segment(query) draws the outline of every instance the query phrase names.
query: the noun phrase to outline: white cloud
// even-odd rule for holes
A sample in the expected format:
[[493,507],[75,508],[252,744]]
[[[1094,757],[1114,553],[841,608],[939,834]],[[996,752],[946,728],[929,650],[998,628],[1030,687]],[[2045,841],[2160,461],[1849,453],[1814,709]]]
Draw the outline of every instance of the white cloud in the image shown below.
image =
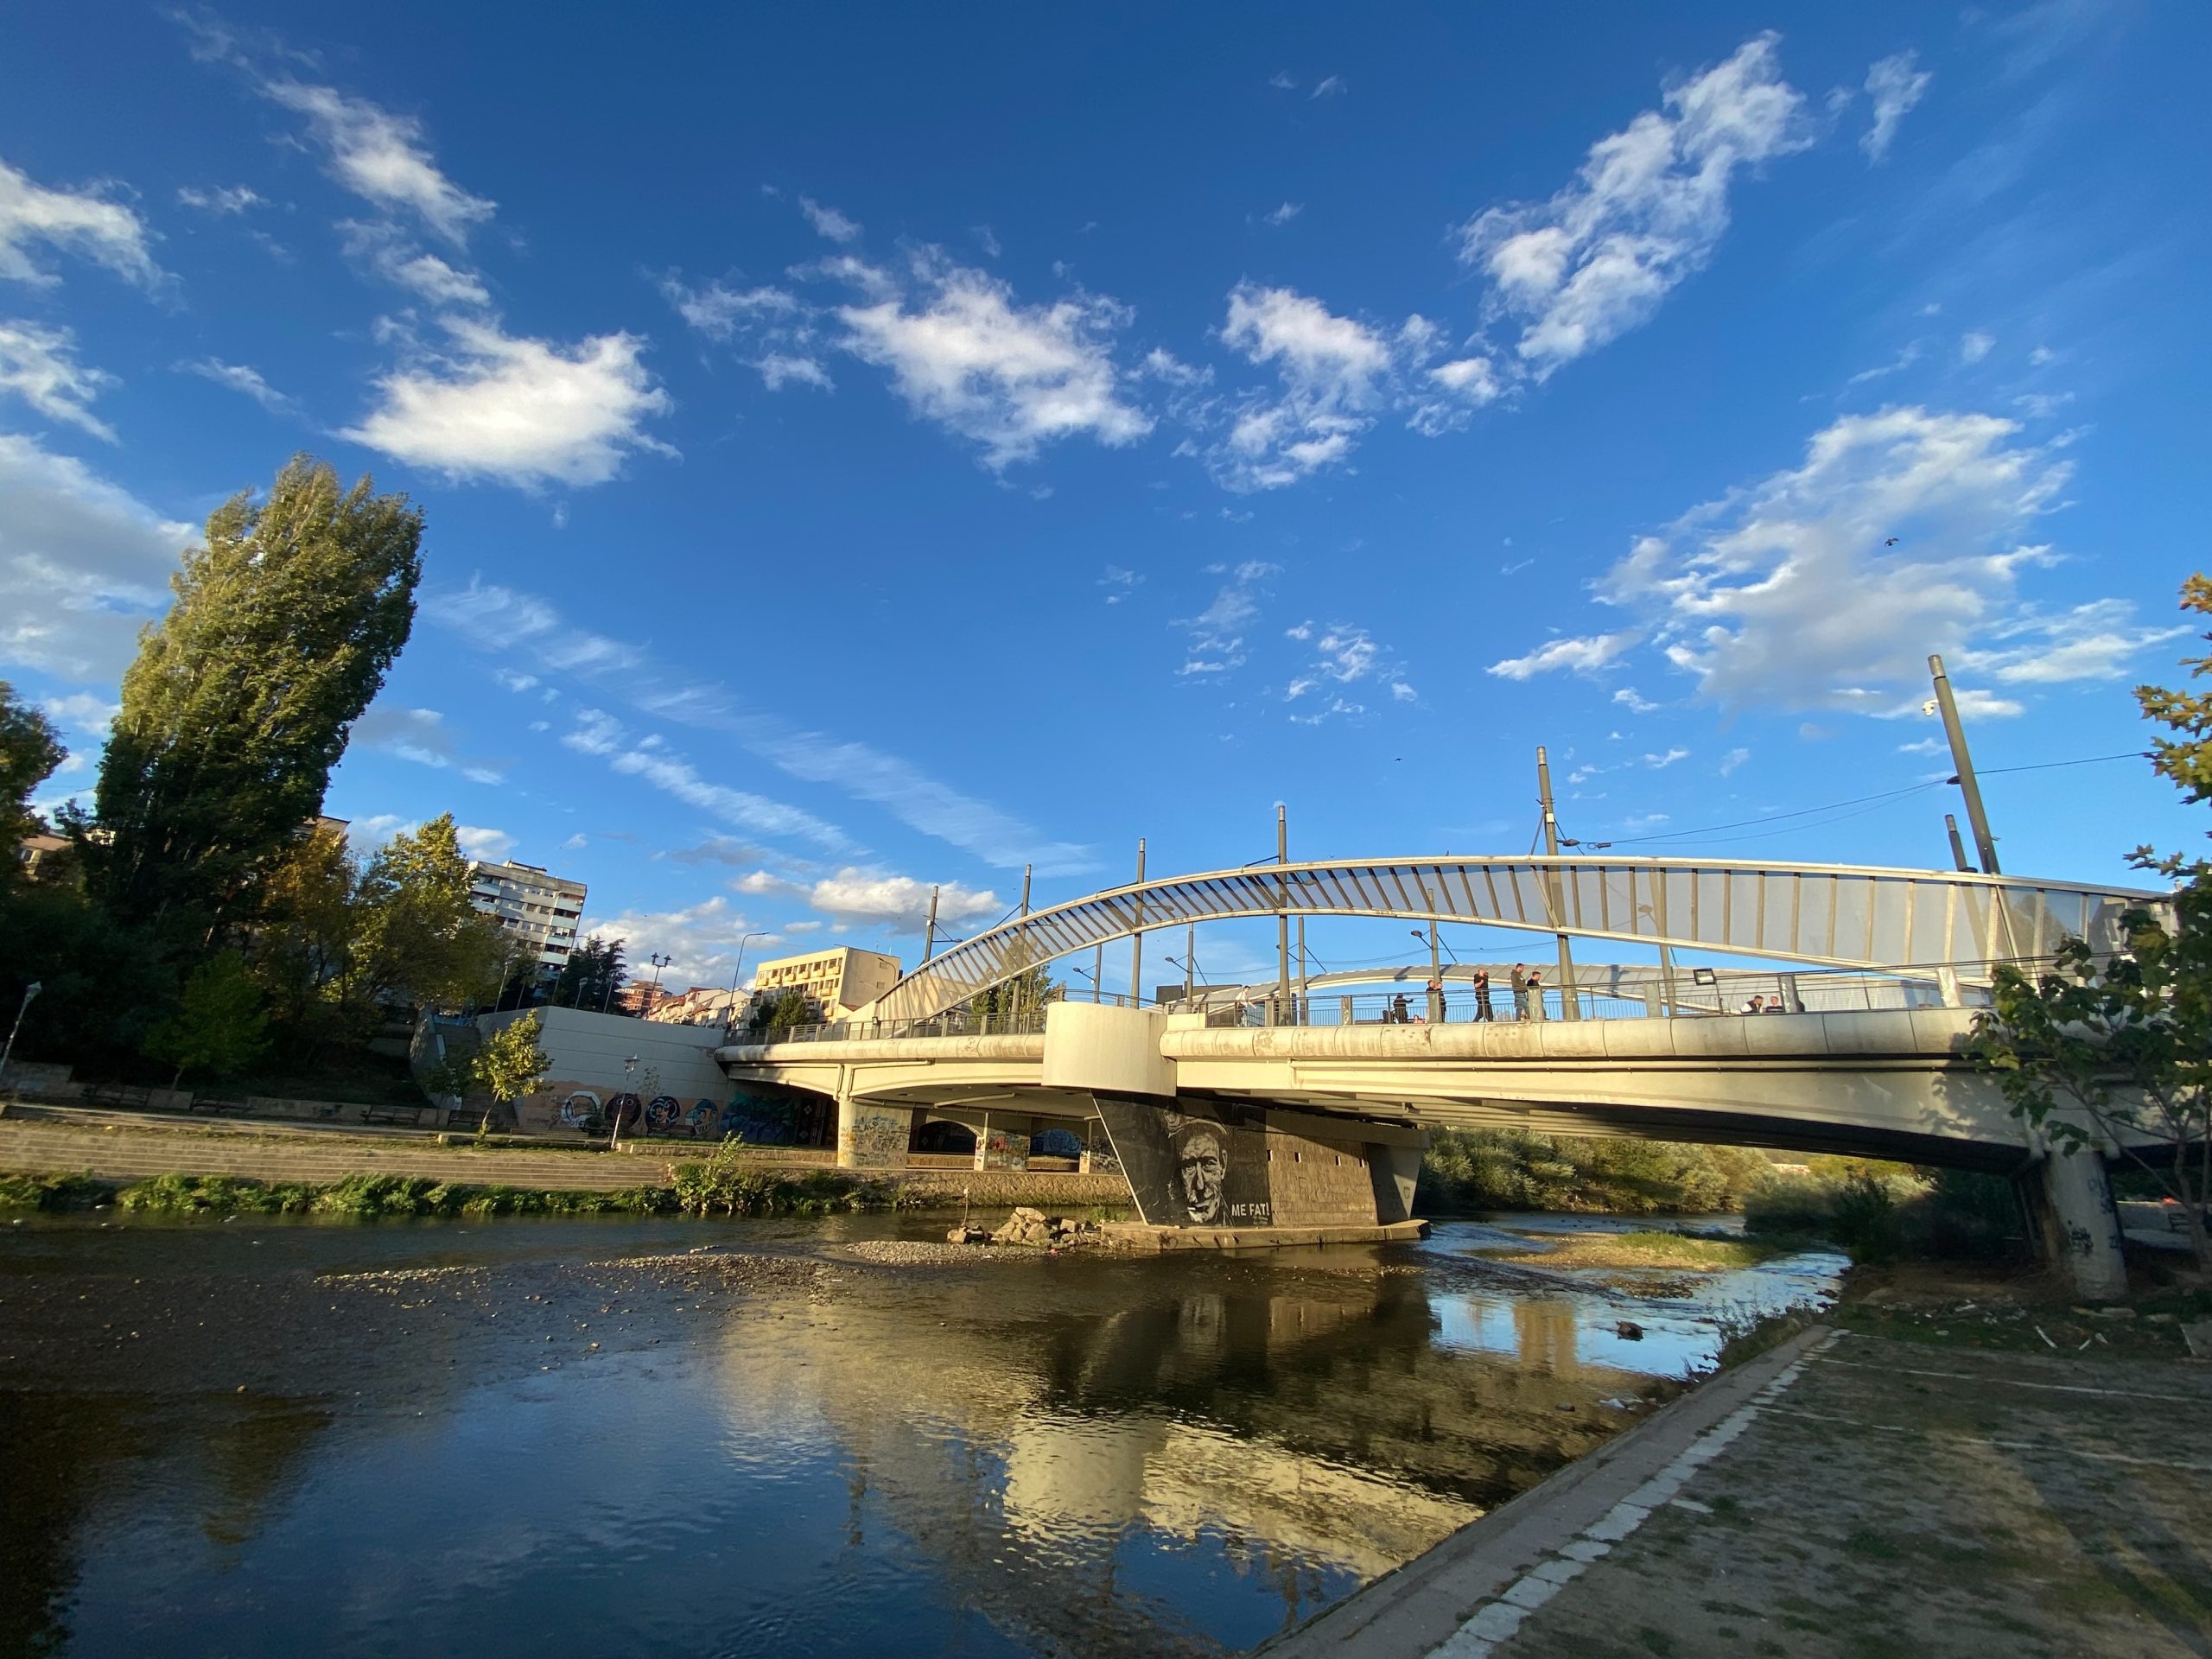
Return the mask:
[[1662,753],[1646,753],[1643,757],[1645,766],[1655,770],[1664,769],[1689,756],[1690,750],[1678,747],[1671,747]]
[[569,748],[605,759],[616,772],[639,778],[688,804],[740,828],[759,834],[803,838],[833,850],[849,849],[853,844],[842,830],[799,809],[763,797],[706,781],[689,762],[650,736],[632,745],[621,725],[602,711],[585,709],[576,715],[577,725],[561,740]]
[[490,861],[503,861],[517,844],[514,836],[495,829],[462,824],[455,826],[456,840],[461,852],[468,857]]
[[97,737],[105,736],[121,706],[104,696],[88,693],[75,693],[41,699],[41,708],[66,730]]
[[1236,406],[1225,436],[1209,456],[1217,479],[1239,492],[1281,488],[1345,458],[1390,396],[1392,347],[1380,334],[1354,319],[1334,315],[1318,301],[1287,289],[1261,287],[1247,283],[1231,291],[1222,339],[1252,364],[1274,367],[1280,385],[1274,396],[1251,396]]
[[1347,92],[1348,88],[1342,76],[1332,73],[1318,82],[1309,95],[1310,99],[1316,99],[1341,96]]
[[1289,223],[1304,212],[1304,204],[1285,200],[1276,207],[1259,216],[1259,222],[1271,227],[1280,227]]
[[88,191],[81,194],[44,188],[0,160],[0,278],[44,286],[59,281],[33,260],[31,249],[40,244],[86,258],[142,286],[151,287],[163,276],[149,253],[148,228],[131,209]]
[[241,214],[251,207],[263,204],[264,199],[252,188],[242,185],[207,189],[182,186],[175,193],[180,204],[221,217]]
[[1802,97],[1779,77],[1773,35],[1747,41],[1728,60],[1664,92],[1665,111],[1649,111],[1592,146],[1577,179],[1545,202],[1489,208],[1462,227],[1460,257],[1489,277],[1491,314],[1524,319],[1517,355],[1537,379],[1649,320],[1669,291],[1708,263],[1729,223],[1728,192],[1735,174],[1808,144]]
[[188,372],[251,398],[271,414],[289,416],[298,414],[298,407],[290,397],[271,387],[257,370],[247,365],[229,364],[213,357],[175,365],[180,372]]
[[1751,751],[1743,747],[1736,747],[1729,750],[1722,756],[1718,769],[1720,775],[1724,777],[1731,775],[1751,758]]
[[1032,457],[1046,442],[1083,434],[1113,448],[1136,442],[1152,431],[1152,418],[1122,400],[1109,347],[1110,335],[1129,321],[1130,312],[1110,299],[1080,293],[1049,305],[1019,306],[1010,285],[977,270],[953,265],[932,250],[914,260],[911,286],[885,295],[886,274],[867,266],[847,274],[874,288],[871,302],[839,308],[844,350],[890,372],[898,391],[914,411],[982,446],[986,465],[995,471]]
[[1647,715],[1656,711],[1661,705],[1647,700],[1633,687],[1622,687],[1614,691],[1611,700],[1617,704],[1625,707],[1636,715]]
[[802,213],[817,232],[826,238],[842,245],[857,241],[862,233],[862,226],[835,208],[818,203],[810,198],[802,196],[799,200]]
[[743,326],[757,319],[792,316],[801,309],[799,300],[791,293],[766,285],[740,290],[716,281],[698,289],[690,288],[673,273],[661,281],[662,291],[687,324],[716,341],[729,341]]
[[[534,666],[608,685],[653,716],[729,735],[791,776],[836,788],[884,809],[904,823],[1004,868],[1033,862],[1042,874],[1082,874],[1096,867],[1086,846],[1046,841],[1030,825],[929,775],[906,760],[869,746],[795,728],[769,715],[747,712],[727,687],[716,683],[673,681],[654,671],[651,650],[567,625],[553,605],[536,596],[474,581],[466,588],[435,590],[423,597],[421,615],[429,622],[461,633],[485,650],[524,652]],[[662,765],[670,758],[648,738],[636,745],[673,784],[684,781]],[[603,714],[592,711],[593,728],[619,747],[620,728]],[[833,851],[851,849],[842,832],[807,819],[837,837]]]
[[[910,877],[849,867],[817,881],[805,890],[806,900],[813,908],[841,923],[878,923],[897,931],[918,931],[925,925],[932,885]],[[940,927],[995,918],[1006,906],[992,891],[967,889],[955,883],[938,884],[938,917]]]
[[[622,940],[632,976],[656,954],[672,958],[659,969],[663,988],[681,990],[698,984],[726,988],[738,969],[741,949],[757,961],[757,952],[773,946],[780,936],[774,934],[745,942],[745,935],[756,931],[759,924],[734,909],[718,894],[690,906],[660,912],[626,910],[612,914],[586,914],[580,925],[579,937]],[[645,964],[643,976],[650,980],[654,969]]]
[[537,677],[507,669],[497,669],[493,671],[493,678],[504,688],[518,694],[524,693],[537,688],[540,683]]
[[[2129,656],[2162,634],[2133,626],[2131,607],[2107,600],[2052,616],[2021,603],[2015,592],[2021,572],[2056,562],[2050,547],[2024,543],[2021,535],[2050,508],[2070,471],[2054,447],[2022,444],[2015,423],[1985,415],[1903,407],[1841,417],[1811,439],[1803,461],[1691,511],[1662,535],[1642,537],[1600,583],[1601,596],[1640,615],[1668,660],[1723,706],[1840,710],[1897,717],[1916,713],[1925,694],[1927,655],[1941,652],[1957,673],[1986,674],[2002,683],[2032,685],[2115,677]],[[1960,700],[1988,715],[2020,713],[2019,702],[1968,685]]]
[[179,553],[197,536],[191,525],[168,519],[69,457],[50,454],[29,436],[0,433],[0,660],[19,664],[77,683],[114,683],[134,654],[138,627],[168,604],[168,580],[177,568]]
[[1122,603],[1144,579],[1141,574],[1121,566],[1108,564],[1095,585],[1109,589],[1104,601],[1109,606]]
[[490,304],[490,293],[478,273],[454,266],[441,257],[425,251],[389,223],[350,221],[340,222],[349,254],[365,262],[379,277],[411,291],[433,306],[480,308]]
[[1847,388],[1859,386],[1901,372],[1911,366],[1922,355],[1922,346],[1917,340],[1904,346],[1897,357],[1887,363],[1853,374],[1846,382]]
[[1333,697],[1328,704],[1308,715],[1290,716],[1292,723],[1310,726],[1319,726],[1332,719],[1340,716],[1357,716],[1365,712],[1364,705],[1340,697]]
[[264,90],[272,100],[307,118],[310,130],[328,152],[333,175],[347,188],[385,210],[410,210],[431,231],[455,245],[464,245],[472,227],[493,216],[496,204],[462,190],[442,172],[423,143],[421,123],[410,117],[397,115],[368,100],[348,97],[331,87],[281,79],[264,83]]
[[1860,146],[1872,162],[1878,163],[1885,159],[1903,118],[1921,101],[1933,79],[1930,73],[1916,70],[1916,53],[1908,49],[1873,63],[1864,84],[1873,105],[1873,123],[1860,140]]
[[1606,634],[1556,639],[1522,656],[1494,663],[1485,671],[1497,677],[1522,682],[1540,673],[1564,670],[1589,673],[1613,663],[1640,638],[1635,630]]
[[1176,619],[1171,626],[1188,632],[1190,656],[1178,676],[1224,673],[1243,665],[1247,659],[1243,631],[1258,616],[1258,585],[1280,572],[1277,567],[1264,562],[1247,561],[1229,573],[1232,579],[1220,587],[1207,607],[1192,617]]
[[90,404],[114,378],[97,369],[81,366],[73,359],[77,342],[68,328],[48,328],[28,321],[0,321],[0,393],[13,392],[50,419],[63,421],[111,443],[117,441],[114,430],[91,412]]
[[826,390],[833,390],[833,383],[824,365],[816,359],[770,352],[755,361],[753,365],[760,374],[767,390],[773,391],[793,381]]
[[480,762],[468,760],[459,753],[454,735],[440,710],[380,704],[367,710],[352,728],[350,741],[434,769],[455,769],[471,781],[492,785],[504,782],[504,774],[497,768]]
[[1977,331],[1967,333],[1961,337],[1960,344],[1960,355],[1961,362],[1967,365],[1978,364],[1986,358],[1996,344],[1994,337],[1986,333]]
[[673,454],[641,429],[645,419],[666,412],[671,404],[639,360],[644,341],[626,333],[588,337],[572,347],[504,334],[492,324],[449,316],[442,321],[453,344],[444,353],[416,353],[410,364],[378,378],[379,404],[357,425],[340,435],[397,459],[457,478],[488,478],[525,486],[553,481],[575,485],[602,484],[616,475],[628,454],[640,448]]

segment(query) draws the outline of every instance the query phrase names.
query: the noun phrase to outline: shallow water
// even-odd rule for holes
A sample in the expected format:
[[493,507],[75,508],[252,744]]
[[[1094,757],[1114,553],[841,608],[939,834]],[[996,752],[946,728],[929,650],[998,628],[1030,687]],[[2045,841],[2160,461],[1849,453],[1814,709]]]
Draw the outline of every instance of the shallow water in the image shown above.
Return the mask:
[[[1840,1260],[1803,1256],[1654,1298],[1471,1257],[1496,1229],[1589,1226],[1543,1217],[1444,1224],[1420,1247],[1137,1261],[1075,1256],[887,1268],[850,1257],[856,1242],[942,1236],[942,1218],[860,1217],[809,1222],[536,1221],[322,1225],[251,1221],[156,1224],[102,1217],[0,1229],[1,1648],[79,1654],[1209,1654],[1244,1649],[1330,1604],[1619,1431],[1713,1360],[1725,1319],[1831,1294]],[[706,1241],[766,1256],[740,1263],[625,1263]]]

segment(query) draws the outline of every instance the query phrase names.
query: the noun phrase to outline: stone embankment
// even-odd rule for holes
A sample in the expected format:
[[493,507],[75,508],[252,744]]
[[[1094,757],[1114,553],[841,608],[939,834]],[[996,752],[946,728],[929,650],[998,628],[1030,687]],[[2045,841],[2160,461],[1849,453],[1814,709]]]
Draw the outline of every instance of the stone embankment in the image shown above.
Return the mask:
[[[264,1182],[327,1184],[359,1174],[424,1177],[456,1184],[554,1191],[607,1192],[671,1184],[672,1166],[706,1157],[712,1147],[664,1141],[635,1142],[618,1152],[531,1150],[442,1143],[425,1135],[357,1135],[327,1130],[118,1122],[119,1115],[79,1115],[43,1109],[38,1117],[0,1116],[0,1170],[34,1173],[82,1173],[124,1184],[163,1174],[221,1175]],[[1059,1209],[1127,1205],[1127,1185],[1114,1174],[931,1169],[870,1173],[904,1189],[927,1206],[1001,1208],[1017,1204],[1043,1204]],[[793,1163],[768,1151],[761,1166],[781,1169]]]

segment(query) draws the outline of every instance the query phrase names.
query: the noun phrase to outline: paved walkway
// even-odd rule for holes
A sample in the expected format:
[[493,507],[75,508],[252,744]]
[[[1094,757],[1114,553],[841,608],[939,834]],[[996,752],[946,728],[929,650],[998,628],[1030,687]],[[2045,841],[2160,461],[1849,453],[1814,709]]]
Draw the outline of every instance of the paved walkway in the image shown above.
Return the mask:
[[1818,1329],[1693,1391],[1657,1416],[1268,1649],[1269,1659],[1602,1659],[1733,1654],[1871,1659],[1875,1656],[2212,1656],[2212,1367],[2185,1362],[1980,1352]]
[[[454,1183],[550,1190],[609,1191],[671,1183],[672,1165],[705,1158],[713,1146],[659,1140],[629,1143],[618,1153],[442,1146],[422,1133],[362,1134],[308,1127],[200,1121],[135,1119],[131,1114],[36,1108],[37,1116],[0,1116],[0,1170],[30,1173],[79,1173],[123,1183],[171,1173],[321,1184],[359,1174],[424,1176]],[[937,1205],[958,1206],[965,1195],[982,1206],[1035,1204],[1070,1209],[1128,1205],[1128,1185],[1118,1174],[1085,1174],[1065,1171],[987,1171],[925,1167],[877,1173]],[[800,1170],[827,1166],[833,1154],[763,1147],[744,1155],[766,1168]]]

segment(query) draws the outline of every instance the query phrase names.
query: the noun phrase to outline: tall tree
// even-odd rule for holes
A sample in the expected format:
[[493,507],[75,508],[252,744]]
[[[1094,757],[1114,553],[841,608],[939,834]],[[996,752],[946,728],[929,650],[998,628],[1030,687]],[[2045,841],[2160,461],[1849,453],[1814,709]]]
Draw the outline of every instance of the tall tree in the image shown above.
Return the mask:
[[188,1069],[219,1079],[234,1075],[264,1052],[267,1018],[261,1007],[261,995],[238,952],[225,950],[207,960],[187,978],[176,1011],[150,1033],[146,1049],[151,1057],[174,1063],[173,1088]]
[[368,1009],[397,1002],[443,1006],[489,1001],[496,993],[506,957],[504,931],[470,906],[468,865],[458,845],[456,827],[449,812],[396,836],[373,855],[361,876],[357,900],[361,929],[348,990],[353,1001]]
[[16,849],[22,840],[42,827],[29,805],[29,796],[67,756],[54,728],[43,713],[18,698],[10,684],[0,680],[0,887],[13,880],[18,868]]
[[358,897],[361,872],[342,830],[318,823],[263,869],[251,965],[268,999],[272,1022],[283,1042],[303,1056],[346,1035],[346,995],[363,925]]
[[256,868],[320,810],[330,770],[412,628],[423,517],[402,495],[376,495],[367,476],[346,491],[330,466],[302,454],[283,468],[264,500],[241,492],[208,518],[205,545],[185,551],[168,614],[143,631],[101,765],[92,815],[73,820],[92,894],[118,920],[159,924],[169,938],[195,941],[232,916]]
[[[2126,950],[2104,957],[2077,938],[2061,943],[2051,966],[2031,978],[2008,964],[1996,970],[1993,1011],[1978,1017],[1972,1050],[1978,1062],[1995,1073],[2013,1113],[2042,1128],[2063,1154],[2095,1156],[2098,1141],[2117,1141],[2127,1154],[2154,1172],[2178,1208],[2200,1269],[2212,1269],[2204,1211],[2212,1197],[2212,860],[2142,847],[2131,856],[2136,866],[2181,879],[2172,899],[2173,927],[2148,908],[2129,909],[2120,918]],[[2212,694],[2144,685],[2135,694],[2144,714],[2174,734],[2155,741],[2152,764],[2193,802],[2212,801]],[[2182,588],[2182,607],[2212,619],[2212,582],[2198,574]],[[2195,678],[2212,677],[2212,655],[2183,659]]]
[[589,1011],[626,1014],[617,1000],[628,973],[624,958],[626,939],[606,941],[594,933],[571,951],[554,986],[550,1000],[556,1006],[579,1007]]

